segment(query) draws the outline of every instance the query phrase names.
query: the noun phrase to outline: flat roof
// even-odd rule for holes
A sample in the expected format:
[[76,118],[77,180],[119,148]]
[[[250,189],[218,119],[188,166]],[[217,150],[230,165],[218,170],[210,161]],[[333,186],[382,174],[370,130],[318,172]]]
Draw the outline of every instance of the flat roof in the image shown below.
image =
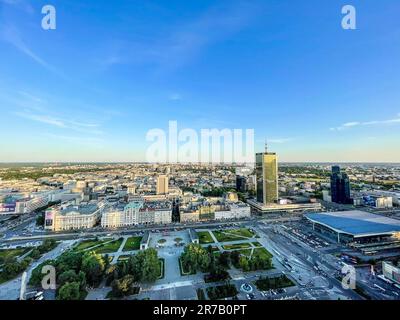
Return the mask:
[[400,220],[390,218],[362,211],[355,210],[351,211],[343,211],[323,213],[311,213],[304,216],[311,221],[325,226],[339,233],[343,233],[358,237],[388,234],[398,232],[400,232]]
[[98,206],[93,204],[89,204],[85,205],[75,206],[70,206],[65,208],[60,211],[61,215],[74,215],[72,214],[81,215],[88,215],[92,214],[98,210]]

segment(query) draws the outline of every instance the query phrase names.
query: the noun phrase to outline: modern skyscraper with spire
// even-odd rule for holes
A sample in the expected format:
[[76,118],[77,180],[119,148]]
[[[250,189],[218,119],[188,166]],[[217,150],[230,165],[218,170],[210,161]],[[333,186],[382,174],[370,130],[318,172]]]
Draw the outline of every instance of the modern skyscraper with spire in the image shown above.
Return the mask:
[[268,152],[267,142],[265,145],[265,152],[256,154],[256,182],[257,192],[256,190],[257,201],[265,205],[278,202],[278,162],[276,153],[272,153]]

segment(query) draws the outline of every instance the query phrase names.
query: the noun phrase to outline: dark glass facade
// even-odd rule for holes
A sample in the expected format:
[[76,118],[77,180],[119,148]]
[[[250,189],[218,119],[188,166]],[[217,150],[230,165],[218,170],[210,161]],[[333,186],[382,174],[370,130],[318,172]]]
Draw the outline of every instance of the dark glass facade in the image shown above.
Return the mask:
[[341,172],[340,167],[336,166],[332,166],[332,172],[330,181],[331,187],[331,192],[332,202],[343,204],[349,204],[353,202],[350,196],[350,181],[347,174],[343,172]]

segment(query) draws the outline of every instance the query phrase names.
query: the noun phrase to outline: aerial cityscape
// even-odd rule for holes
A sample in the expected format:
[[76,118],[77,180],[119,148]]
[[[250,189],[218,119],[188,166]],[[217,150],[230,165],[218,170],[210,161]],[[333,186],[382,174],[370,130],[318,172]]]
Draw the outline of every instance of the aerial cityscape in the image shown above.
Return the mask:
[[[0,0],[0,107],[2,123],[0,145],[0,300],[52,301],[81,300],[241,301],[312,300],[400,300],[400,95],[399,42],[398,1],[387,0],[377,11],[372,0],[345,5],[335,0],[322,4],[318,1],[268,0],[237,1],[122,1],[116,6],[104,1],[59,1]],[[224,315],[240,310],[223,308]],[[177,309],[181,316],[194,310]],[[155,314],[171,312],[155,309]]]
[[[347,165],[278,163],[278,154],[267,151],[257,154],[255,166],[234,165],[117,163],[103,164],[38,164],[2,165],[0,172],[1,262],[0,299],[150,299],[154,300],[227,299],[249,300],[307,299],[400,299],[400,165],[354,164]],[[47,265],[54,266],[56,271],[55,287],[43,283],[42,268]],[[343,279],[350,271],[354,270],[354,287],[343,285]]]

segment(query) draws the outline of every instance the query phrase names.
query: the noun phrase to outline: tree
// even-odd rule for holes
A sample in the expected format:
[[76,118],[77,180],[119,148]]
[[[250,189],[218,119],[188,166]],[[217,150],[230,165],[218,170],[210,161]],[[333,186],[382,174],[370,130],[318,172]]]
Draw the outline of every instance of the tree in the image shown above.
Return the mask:
[[110,263],[110,258],[108,254],[105,254],[103,258],[105,266],[105,270],[106,269],[109,267]]
[[37,248],[40,252],[41,254],[45,253],[54,249],[57,245],[56,241],[53,239],[45,239],[42,244]]
[[58,285],[61,286],[68,282],[72,283],[73,282],[79,282],[79,280],[78,276],[74,270],[69,270],[60,274],[58,278]]
[[[111,265],[105,270],[106,284],[107,286],[111,285],[111,283],[115,280],[119,278],[119,274],[120,264],[113,264],[115,265]],[[122,261],[121,263],[123,263]],[[125,263],[124,264],[125,266]]]
[[205,272],[209,270],[211,261],[210,254],[201,245],[197,244],[190,244],[184,248],[184,252],[182,253],[181,258],[182,263],[185,268],[195,272],[199,270]]
[[36,219],[36,225],[39,226],[43,226],[45,221],[44,214],[45,213],[41,213],[41,215],[40,213]]
[[82,260],[82,265],[81,269],[86,275],[86,279],[89,285],[96,286],[101,282],[105,267],[104,260],[103,260],[101,255],[97,254],[94,252],[86,252],[83,257]]
[[232,251],[230,254],[230,258],[232,263],[234,266],[238,266],[239,265],[240,255],[239,251]]
[[22,270],[20,263],[17,262],[15,258],[14,260],[8,261],[4,264],[3,269],[3,274],[8,278],[12,278],[18,275]]
[[218,259],[218,264],[227,269],[229,268],[230,259],[230,255],[229,252],[225,252],[227,251],[223,252],[222,252]]
[[135,282],[133,276],[129,275],[127,275],[123,277],[123,278],[115,280],[112,283],[112,290],[113,296],[117,297],[121,297],[129,295],[133,293],[134,291],[135,286]]
[[244,256],[240,256],[239,260],[239,264],[240,268],[244,271],[248,271],[250,270],[249,259]]
[[57,270],[60,274],[61,273],[65,271],[71,270],[71,269],[77,272],[81,269],[82,262],[83,258],[83,253],[71,251],[68,251],[60,256],[57,260]]
[[62,286],[59,290],[57,298],[59,300],[79,300],[80,298],[80,283],[78,282],[68,282]]
[[144,251],[143,260],[143,264],[142,275],[140,280],[148,282],[152,282],[156,280],[158,278],[160,270],[160,266],[158,258],[157,252],[155,249],[151,248]]
[[41,254],[39,250],[35,248],[35,250],[34,248],[30,254],[31,257],[36,260],[37,259],[41,256]]
[[53,260],[46,260],[35,268],[33,269],[29,282],[30,285],[35,286],[39,286],[44,276],[44,274],[42,274],[42,268],[47,265],[55,266],[56,264],[57,263]]

